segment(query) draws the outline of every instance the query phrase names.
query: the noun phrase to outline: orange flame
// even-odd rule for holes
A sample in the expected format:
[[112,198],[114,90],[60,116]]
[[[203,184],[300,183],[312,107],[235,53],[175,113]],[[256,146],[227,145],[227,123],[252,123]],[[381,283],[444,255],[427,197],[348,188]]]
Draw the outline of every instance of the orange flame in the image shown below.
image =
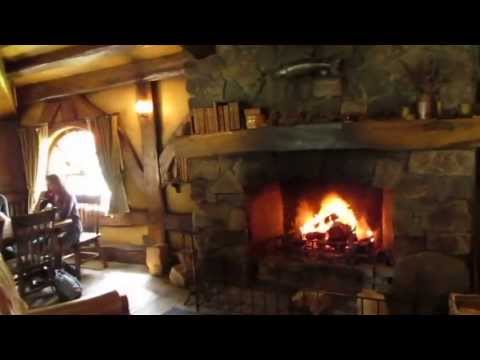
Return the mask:
[[357,217],[347,202],[336,193],[333,192],[326,195],[322,200],[320,210],[317,214],[314,214],[306,202],[301,202],[298,210],[297,223],[301,225],[299,226],[303,239],[307,234],[317,232],[326,234],[335,222],[329,217],[334,214],[338,217],[338,221],[351,227],[359,239],[374,238],[374,233],[369,226],[364,216],[357,219]]

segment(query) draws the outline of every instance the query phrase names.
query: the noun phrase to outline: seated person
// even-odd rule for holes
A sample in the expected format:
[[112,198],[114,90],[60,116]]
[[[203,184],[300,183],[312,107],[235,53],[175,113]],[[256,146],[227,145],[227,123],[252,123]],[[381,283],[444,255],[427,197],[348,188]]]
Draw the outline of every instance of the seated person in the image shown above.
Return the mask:
[[35,209],[35,211],[40,211],[45,209],[49,206],[55,207],[57,210],[57,220],[60,221],[68,219],[72,219],[72,224],[67,228],[64,236],[62,236],[62,244],[64,251],[68,252],[72,250],[75,245],[78,244],[80,236],[82,232],[82,226],[75,196],[69,193],[57,175],[52,174],[46,177],[47,183],[47,191],[42,193]]

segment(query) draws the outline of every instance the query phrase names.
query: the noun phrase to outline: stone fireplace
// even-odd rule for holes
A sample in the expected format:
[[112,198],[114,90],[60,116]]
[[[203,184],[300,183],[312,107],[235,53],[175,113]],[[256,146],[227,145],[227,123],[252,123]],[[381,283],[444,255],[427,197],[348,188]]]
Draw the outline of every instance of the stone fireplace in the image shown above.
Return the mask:
[[[473,222],[477,171],[475,137],[470,130],[476,119],[455,119],[455,112],[461,104],[475,102],[476,51],[472,46],[407,45],[358,46],[354,45],[282,46],[218,45],[216,55],[190,63],[186,73],[191,107],[209,107],[214,102],[237,102],[264,109],[269,120],[267,128],[182,138],[172,145],[171,157],[187,158],[191,196],[196,208],[193,215],[199,259],[209,259],[203,268],[211,275],[225,274],[229,282],[248,285],[260,281],[276,281],[280,287],[284,285],[352,293],[371,287],[402,300],[406,307],[397,311],[410,314],[412,310],[429,313],[447,305],[446,296],[451,292],[468,292],[472,285],[472,265],[475,231]],[[420,122],[401,120],[401,107],[414,105],[417,94],[401,63],[412,66],[432,57],[436,59],[447,81],[437,94],[446,113],[453,114],[446,121]],[[295,73],[295,63],[303,69],[318,64],[319,59],[329,66],[326,77],[323,70]],[[361,115],[359,123],[352,123],[346,114]],[[228,274],[215,264],[215,259],[229,267]],[[170,162],[161,159],[161,167],[166,174]]]
[[[193,216],[200,233],[198,241],[200,258],[216,259],[230,264],[234,271],[236,281],[245,282],[268,278],[271,271],[280,272],[282,280],[293,282],[300,281],[284,265],[272,264],[269,251],[275,239],[284,238],[288,233],[298,228],[298,208],[310,203],[308,210],[319,212],[322,196],[335,192],[348,202],[359,221],[365,221],[374,235],[377,263],[392,270],[388,280],[393,283],[390,290],[408,298],[429,287],[424,281],[429,282],[434,293],[443,286],[448,291],[467,291],[470,285],[470,275],[468,269],[472,235],[472,209],[474,196],[476,163],[474,150],[449,150],[393,152],[357,150],[332,150],[268,154],[264,153],[212,158],[191,159],[192,195],[198,209]],[[321,287],[333,291],[356,291],[368,285],[370,279],[360,272],[356,283],[337,276],[326,284],[324,272],[320,271],[314,279],[303,285]],[[433,272],[427,268],[437,264],[442,267]],[[364,233],[358,240],[370,237]]]

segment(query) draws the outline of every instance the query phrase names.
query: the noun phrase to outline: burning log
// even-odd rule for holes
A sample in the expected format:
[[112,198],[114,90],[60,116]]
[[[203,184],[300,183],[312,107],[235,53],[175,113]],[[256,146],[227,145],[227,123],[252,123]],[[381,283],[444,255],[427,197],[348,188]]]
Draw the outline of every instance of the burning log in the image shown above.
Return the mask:
[[328,236],[328,241],[332,243],[345,243],[349,240],[351,240],[353,235],[354,235],[352,229],[349,225],[344,224],[340,222],[335,222],[332,226],[327,232]]
[[325,233],[315,232],[313,233],[306,234],[305,239],[308,241],[313,241],[317,240],[320,241],[325,240]]

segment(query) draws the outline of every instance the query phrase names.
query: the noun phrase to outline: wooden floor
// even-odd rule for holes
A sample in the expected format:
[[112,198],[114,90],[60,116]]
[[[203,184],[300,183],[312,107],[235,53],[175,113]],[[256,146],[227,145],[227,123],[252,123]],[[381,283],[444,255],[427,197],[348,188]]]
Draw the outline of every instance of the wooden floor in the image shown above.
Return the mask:
[[116,263],[109,263],[109,268],[104,270],[95,263],[87,264],[82,269],[83,297],[88,297],[103,294],[110,291],[117,290],[121,295],[125,295],[129,298],[130,312],[135,315],[162,315],[173,307],[189,309],[191,312],[192,308],[186,308],[183,305],[188,296],[187,290],[178,288],[173,286],[169,283],[167,278],[160,278],[151,276],[148,272],[146,267],[141,265],[136,265]]

